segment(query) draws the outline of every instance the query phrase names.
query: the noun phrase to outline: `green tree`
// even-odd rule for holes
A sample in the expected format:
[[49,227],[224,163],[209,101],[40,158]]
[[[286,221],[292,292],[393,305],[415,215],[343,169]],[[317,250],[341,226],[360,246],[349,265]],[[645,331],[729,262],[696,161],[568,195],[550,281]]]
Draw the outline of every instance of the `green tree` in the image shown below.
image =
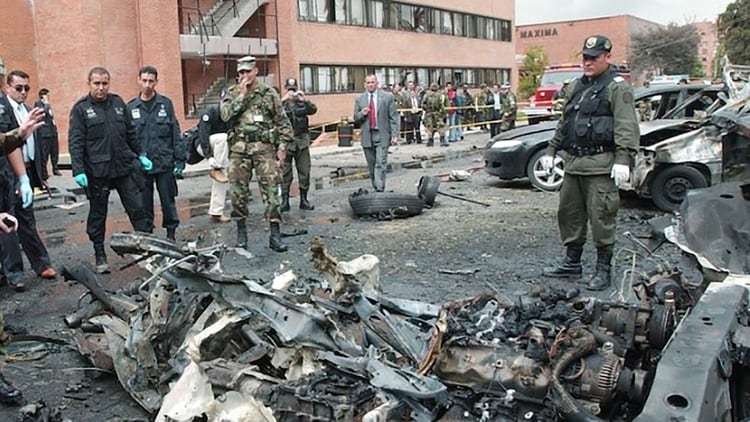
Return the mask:
[[525,100],[534,94],[538,84],[539,78],[548,64],[548,57],[542,46],[534,45],[529,47],[525,54],[521,71],[520,72],[518,95]]
[[700,41],[700,36],[694,24],[679,25],[672,23],[663,28],[653,29],[633,36],[630,58],[630,65],[634,75],[644,72],[649,72],[665,74],[690,74],[695,76],[696,68],[695,64],[700,62],[698,55],[698,45]]
[[726,11],[718,16],[717,29],[720,39],[720,44],[731,63],[742,64],[750,63],[750,24],[750,0],[736,0],[727,5]]

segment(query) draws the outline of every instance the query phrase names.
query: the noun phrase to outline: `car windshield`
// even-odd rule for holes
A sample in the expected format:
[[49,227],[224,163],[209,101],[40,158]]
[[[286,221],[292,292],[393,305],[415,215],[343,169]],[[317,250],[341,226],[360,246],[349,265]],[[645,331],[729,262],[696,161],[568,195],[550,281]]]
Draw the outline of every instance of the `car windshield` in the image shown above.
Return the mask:
[[576,78],[582,75],[582,70],[575,70],[561,71],[555,70],[557,71],[548,71],[543,74],[541,81],[541,86],[550,85],[563,84],[567,80],[571,80]]

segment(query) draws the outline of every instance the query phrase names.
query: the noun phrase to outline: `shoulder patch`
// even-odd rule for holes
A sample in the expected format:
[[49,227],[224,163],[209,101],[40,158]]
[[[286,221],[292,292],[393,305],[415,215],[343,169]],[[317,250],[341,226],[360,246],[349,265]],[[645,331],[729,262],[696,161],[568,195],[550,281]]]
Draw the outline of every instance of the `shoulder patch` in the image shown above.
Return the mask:
[[613,80],[616,82],[622,82],[626,80],[624,78],[620,76],[615,76]]
[[631,91],[627,91],[622,93],[622,99],[623,103],[627,104],[631,104],[634,103],[634,97],[632,92]]

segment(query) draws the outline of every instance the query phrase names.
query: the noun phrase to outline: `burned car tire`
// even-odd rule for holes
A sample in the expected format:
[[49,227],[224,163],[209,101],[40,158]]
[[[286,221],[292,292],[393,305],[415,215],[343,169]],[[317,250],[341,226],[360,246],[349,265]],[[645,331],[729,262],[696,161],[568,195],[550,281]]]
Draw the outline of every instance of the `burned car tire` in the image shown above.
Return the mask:
[[417,197],[424,201],[427,206],[431,207],[434,205],[435,199],[437,195],[440,184],[440,179],[430,176],[421,176],[418,185],[418,192]]
[[425,206],[425,202],[416,196],[412,195],[390,192],[371,192],[361,189],[349,196],[349,203],[355,215],[360,216],[373,216],[381,219],[410,217],[420,214]]
[[557,155],[555,157],[553,173],[547,176],[541,166],[541,159],[545,153],[545,148],[533,154],[527,165],[526,173],[529,180],[533,186],[543,191],[553,192],[559,190],[563,182],[565,161],[561,156]]
[[666,212],[670,212],[678,209],[689,189],[704,188],[708,186],[708,182],[703,174],[696,168],[685,165],[678,165],[666,168],[657,174],[653,179],[650,190],[653,202],[659,209]]

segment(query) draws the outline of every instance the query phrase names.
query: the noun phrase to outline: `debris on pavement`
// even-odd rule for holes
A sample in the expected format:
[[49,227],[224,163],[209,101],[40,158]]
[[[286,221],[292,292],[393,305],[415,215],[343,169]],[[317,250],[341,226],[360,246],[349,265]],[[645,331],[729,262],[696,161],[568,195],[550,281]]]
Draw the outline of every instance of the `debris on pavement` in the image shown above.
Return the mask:
[[[734,380],[729,372],[714,381],[705,374],[719,376],[717,367],[750,366],[750,340],[743,322],[749,321],[746,289],[714,283],[701,287],[714,295],[702,300],[703,289],[682,284],[679,272],[667,279],[638,277],[634,301],[624,302],[577,296],[568,289],[543,288],[512,303],[490,292],[437,305],[385,296],[380,289],[378,257],[366,254],[349,261],[338,260],[317,237],[311,243],[313,266],[323,277],[299,277],[288,269],[271,282],[253,278],[251,274],[233,278],[221,271],[222,246],[200,249],[165,243],[151,235],[119,233],[112,236],[111,245],[117,253],[136,255],[149,276],[113,293],[103,290],[91,269],[83,265],[67,272],[91,290],[92,302],[80,304],[87,310],[77,329],[80,349],[93,365],[112,368],[124,389],[157,420],[190,421],[197,417],[209,420],[288,421],[483,420],[487,421],[636,420],[721,420],[731,403],[718,400],[724,385]],[[691,408],[679,408],[649,393],[652,387],[660,389],[675,379],[706,396],[690,396]],[[696,379],[679,378],[678,360],[660,361],[659,356],[682,353],[678,348],[688,344],[695,348],[692,362],[707,362],[711,367],[688,368]],[[693,308],[711,311],[716,323],[708,337],[682,327],[710,314],[689,312]],[[729,312],[716,314],[718,300]],[[719,356],[700,355],[719,351]],[[670,343],[673,335],[682,341]]]

